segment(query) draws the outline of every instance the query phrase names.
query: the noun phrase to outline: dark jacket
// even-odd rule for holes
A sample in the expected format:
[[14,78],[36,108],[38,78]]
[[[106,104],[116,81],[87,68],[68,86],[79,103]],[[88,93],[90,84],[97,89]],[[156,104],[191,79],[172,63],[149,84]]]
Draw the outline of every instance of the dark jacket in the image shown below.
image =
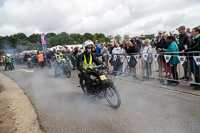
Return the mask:
[[115,48],[110,46],[109,49],[109,53],[112,54],[112,50]]
[[165,39],[164,41],[163,39],[163,43],[162,41],[164,49],[168,49],[169,45],[170,46]]
[[134,45],[128,48],[126,47],[125,46],[125,50],[127,54],[137,53],[138,52],[137,47],[138,46],[134,46]]
[[179,51],[181,51],[185,49],[186,49],[185,46],[186,44],[188,49],[189,48],[191,44],[191,39],[189,35],[185,32],[182,36],[180,33],[179,38]]
[[48,51],[46,54],[47,59],[50,60],[52,56],[51,51]]
[[[89,63],[90,59],[90,54],[88,52],[84,51],[80,56],[78,56],[77,62],[78,70],[82,70],[83,68],[84,58],[84,54],[85,54],[87,62]],[[96,65],[103,65],[103,63],[96,57],[94,53],[91,53],[92,57],[92,62],[96,63]]]
[[157,44],[155,44],[156,46],[156,51],[159,47],[160,49],[165,48],[165,43],[166,45],[164,37],[161,38],[159,42],[159,37],[156,38]]
[[[192,42],[191,46],[187,49],[185,49],[185,52],[196,51],[200,51],[200,33],[197,37],[196,36]],[[189,56],[191,58],[193,58],[193,55],[196,56],[199,54],[197,52],[196,54],[190,53]]]

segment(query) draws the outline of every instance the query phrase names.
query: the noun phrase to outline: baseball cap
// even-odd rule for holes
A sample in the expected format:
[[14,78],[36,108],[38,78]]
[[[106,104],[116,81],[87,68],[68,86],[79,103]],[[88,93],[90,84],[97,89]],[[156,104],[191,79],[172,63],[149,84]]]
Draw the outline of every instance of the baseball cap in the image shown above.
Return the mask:
[[181,29],[185,30],[187,28],[184,26],[181,26],[175,30],[180,30]]

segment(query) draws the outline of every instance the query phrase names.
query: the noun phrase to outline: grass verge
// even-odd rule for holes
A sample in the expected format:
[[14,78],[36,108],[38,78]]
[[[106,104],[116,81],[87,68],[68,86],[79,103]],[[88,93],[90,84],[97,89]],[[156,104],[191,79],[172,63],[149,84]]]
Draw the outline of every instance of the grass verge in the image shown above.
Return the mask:
[[3,90],[3,85],[0,84],[0,94]]

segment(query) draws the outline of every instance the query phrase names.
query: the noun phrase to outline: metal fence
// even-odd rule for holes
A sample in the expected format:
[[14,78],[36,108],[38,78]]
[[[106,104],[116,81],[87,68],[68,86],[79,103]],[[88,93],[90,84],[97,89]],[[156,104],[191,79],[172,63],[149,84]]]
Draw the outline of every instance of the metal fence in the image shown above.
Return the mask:
[[[156,52],[145,54],[141,53],[129,54],[114,55],[116,54],[109,55],[111,61],[109,63],[110,73],[115,72],[119,74],[130,76],[131,78],[138,79],[141,81],[145,79],[154,79],[154,85],[158,79],[163,84],[170,81],[180,83],[178,82],[182,82],[192,84],[196,84],[200,85],[200,78],[199,80],[200,72],[200,51],[192,51],[194,52],[190,52],[183,54],[180,52],[164,52],[156,53]],[[131,67],[130,65],[131,60],[135,59],[137,63],[135,67]],[[121,68],[117,70],[115,69],[114,71],[113,66],[114,68],[120,63],[122,63]],[[131,72],[130,70],[135,68],[135,72]],[[101,56],[100,59],[102,59]]]

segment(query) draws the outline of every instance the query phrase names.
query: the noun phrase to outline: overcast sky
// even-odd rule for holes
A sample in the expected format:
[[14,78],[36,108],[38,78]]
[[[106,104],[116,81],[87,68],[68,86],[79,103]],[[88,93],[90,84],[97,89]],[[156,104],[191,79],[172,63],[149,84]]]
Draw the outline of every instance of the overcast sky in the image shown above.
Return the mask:
[[46,33],[50,32],[59,33],[64,31],[68,33],[79,33],[84,34],[85,32],[94,33],[103,33],[107,35],[114,35],[118,34],[122,35],[127,34],[131,36],[156,33],[161,30],[172,31],[177,32],[176,28],[182,25],[192,28],[200,24],[200,0],[0,0],[0,36],[15,34],[21,32],[25,33],[27,35],[34,33]]

